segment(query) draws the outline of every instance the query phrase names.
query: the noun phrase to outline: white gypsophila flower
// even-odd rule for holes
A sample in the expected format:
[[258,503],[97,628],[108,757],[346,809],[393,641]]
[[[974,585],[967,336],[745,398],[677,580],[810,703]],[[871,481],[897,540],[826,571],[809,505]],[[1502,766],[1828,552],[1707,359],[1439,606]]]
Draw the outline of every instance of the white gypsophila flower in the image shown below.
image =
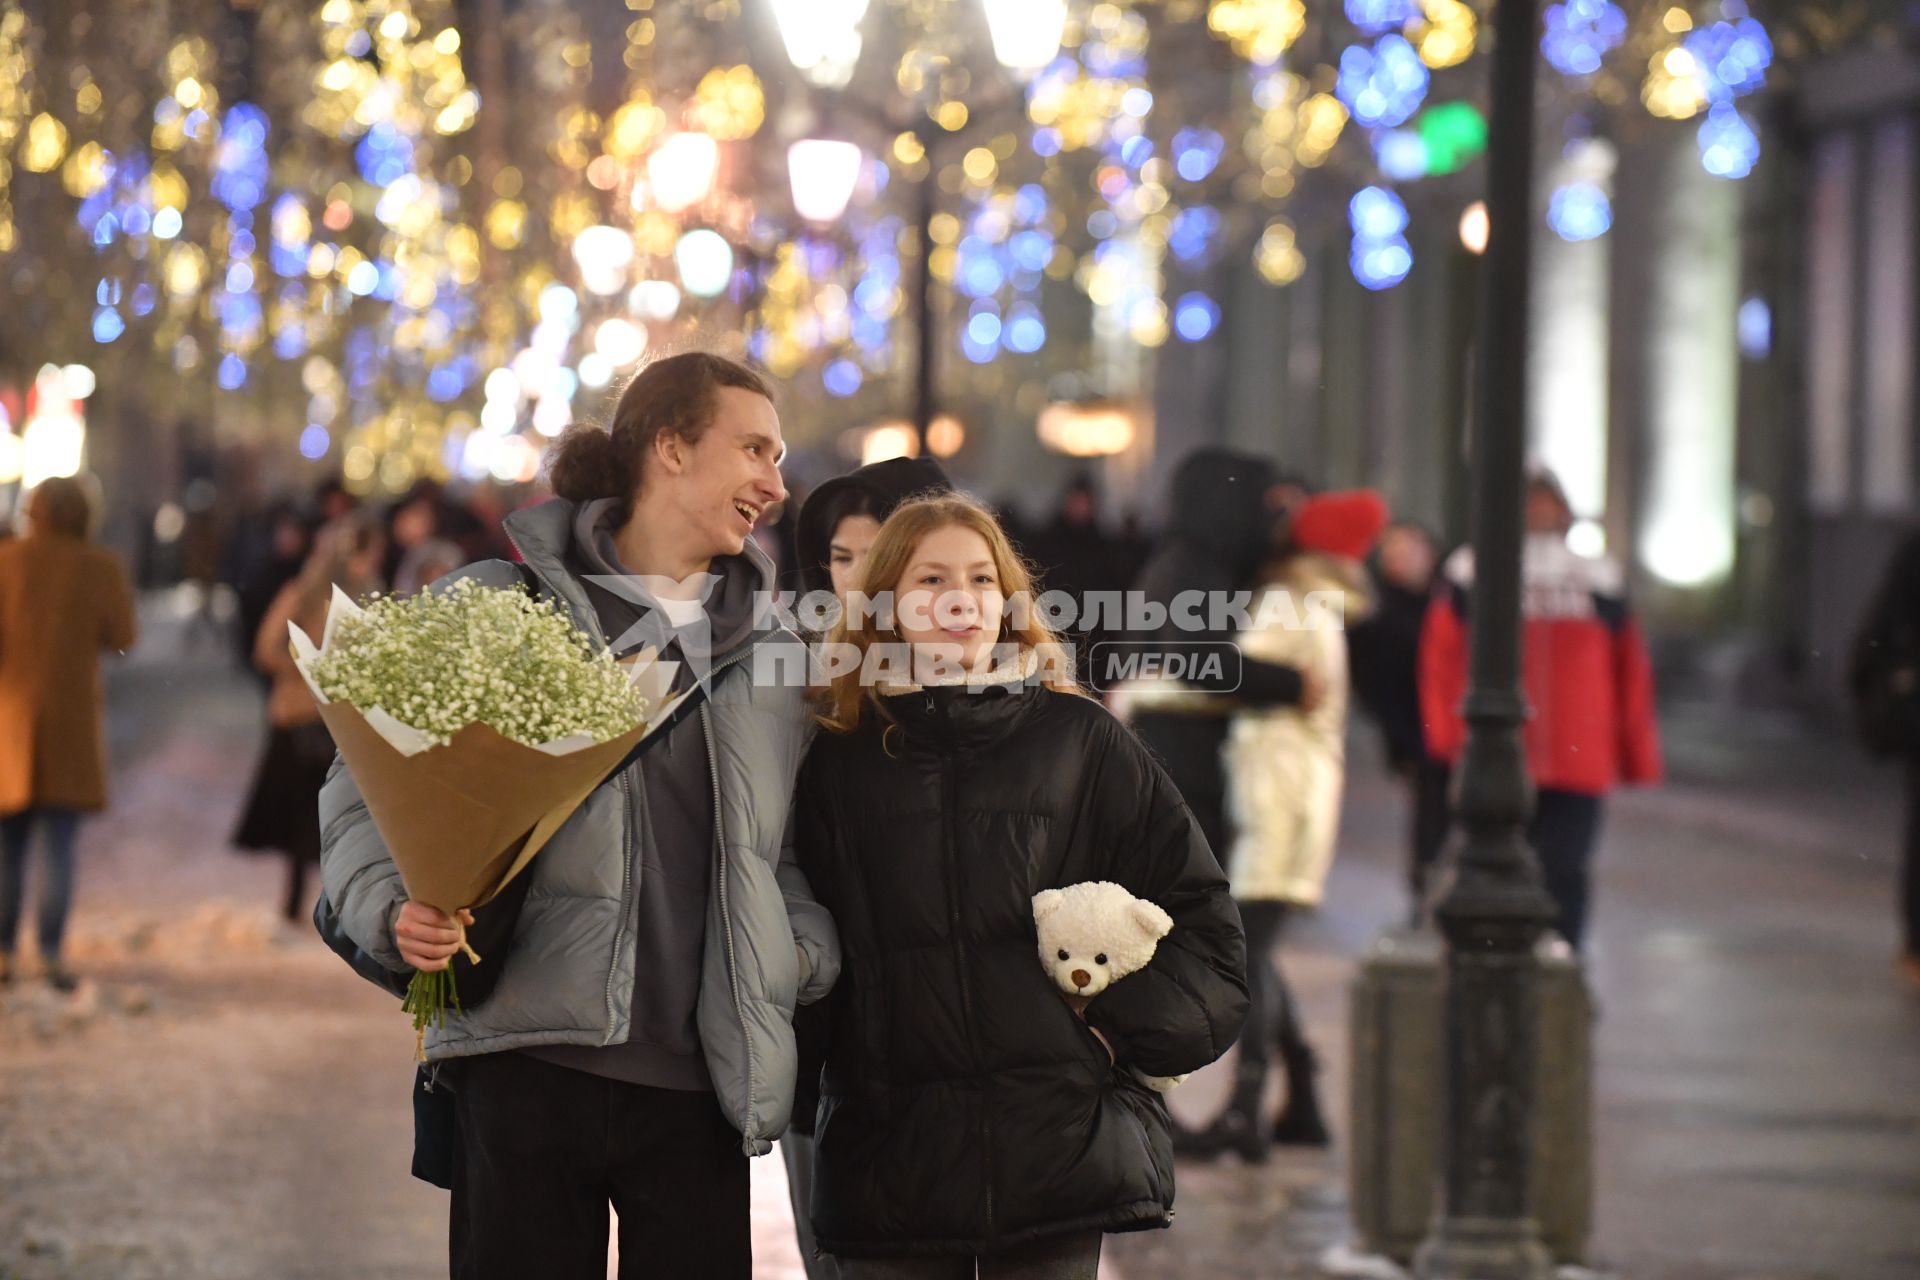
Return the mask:
[[498,590],[464,578],[442,592],[424,592],[409,598],[375,597],[358,617],[342,618],[327,649],[312,665],[311,676],[328,700],[348,702],[364,713],[378,707],[444,745],[464,725],[481,721],[513,741],[533,746],[581,732],[603,742],[639,725],[646,710],[623,669],[549,601],[532,599],[520,586]]

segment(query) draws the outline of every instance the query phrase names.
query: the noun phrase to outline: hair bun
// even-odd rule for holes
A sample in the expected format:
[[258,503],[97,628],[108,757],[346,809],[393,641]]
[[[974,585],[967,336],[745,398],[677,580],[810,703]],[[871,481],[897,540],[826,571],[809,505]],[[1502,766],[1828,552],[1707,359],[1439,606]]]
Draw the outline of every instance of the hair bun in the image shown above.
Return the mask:
[[609,431],[596,425],[582,423],[570,427],[556,444],[549,456],[548,469],[551,488],[557,496],[577,503],[606,498],[626,498],[634,488],[630,451],[620,448]]

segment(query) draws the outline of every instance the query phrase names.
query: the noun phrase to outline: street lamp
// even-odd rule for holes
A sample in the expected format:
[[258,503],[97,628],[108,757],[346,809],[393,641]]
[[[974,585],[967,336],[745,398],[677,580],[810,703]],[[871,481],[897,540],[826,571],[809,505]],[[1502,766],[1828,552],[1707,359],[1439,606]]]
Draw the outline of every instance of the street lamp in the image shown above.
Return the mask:
[[806,139],[794,143],[789,149],[789,172],[795,208],[802,218],[812,222],[830,223],[844,215],[858,181],[863,154],[855,143],[822,139]]
[[983,0],[996,59],[1010,71],[1032,73],[1044,68],[1058,55],[1067,17],[1066,0]]
[[1441,1096],[1441,1204],[1431,1233],[1415,1261],[1422,1280],[1542,1280],[1552,1272],[1530,1205],[1530,1169],[1535,1118],[1536,942],[1553,916],[1525,833],[1533,801],[1520,729],[1527,710],[1520,686],[1522,517],[1526,413],[1536,21],[1535,0],[1498,0],[1488,159],[1488,231],[1481,285],[1478,410],[1472,444],[1474,581],[1470,689],[1463,708],[1469,731],[1455,798],[1463,836],[1454,852],[1455,878],[1434,916],[1447,944]]
[[869,0],[771,0],[773,11],[789,60],[811,82],[825,88],[842,88],[849,82],[863,45],[858,27],[868,8]]
[[[916,184],[915,209],[919,243],[910,299],[916,322],[914,425],[921,454],[927,453],[928,435],[934,421],[932,282],[932,221],[938,211],[936,175],[941,163],[938,151],[972,134],[1006,99],[971,108],[967,125],[956,131],[931,130],[879,104],[863,103],[865,115],[888,122],[894,132],[911,132],[925,157],[926,173]],[[866,11],[867,0],[769,0],[790,60],[812,83],[837,88],[847,85],[861,46],[857,26]],[[1066,20],[1066,0],[982,0],[997,62],[1023,80],[1058,57]],[[801,204],[803,175],[790,151],[789,164],[797,208]],[[844,57],[844,71],[819,71],[828,56],[826,49]],[[814,175],[804,178],[812,197]],[[819,195],[829,194],[821,177]],[[837,163],[847,164],[844,150]]]

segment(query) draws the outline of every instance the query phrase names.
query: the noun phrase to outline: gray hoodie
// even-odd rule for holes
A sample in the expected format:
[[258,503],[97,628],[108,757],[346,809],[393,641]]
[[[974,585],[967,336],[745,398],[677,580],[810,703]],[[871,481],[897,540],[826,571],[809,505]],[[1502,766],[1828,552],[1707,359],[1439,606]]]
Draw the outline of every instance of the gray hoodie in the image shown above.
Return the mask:
[[[697,716],[682,719],[628,771],[635,823],[649,836],[635,843],[634,887],[637,894],[636,970],[647,978],[633,984],[632,1031],[626,1043],[607,1046],[554,1045],[523,1051],[546,1061],[627,1082],[668,1089],[707,1090],[711,1087],[695,1021],[708,894],[707,869],[714,838],[711,767]],[[603,632],[618,656],[647,645],[680,664],[675,690],[680,691],[752,637],[754,591],[773,591],[772,577],[745,554],[717,559],[706,579],[696,621],[675,626],[645,583],[622,564],[614,541],[617,502],[607,499],[579,505],[565,562],[585,586]]]

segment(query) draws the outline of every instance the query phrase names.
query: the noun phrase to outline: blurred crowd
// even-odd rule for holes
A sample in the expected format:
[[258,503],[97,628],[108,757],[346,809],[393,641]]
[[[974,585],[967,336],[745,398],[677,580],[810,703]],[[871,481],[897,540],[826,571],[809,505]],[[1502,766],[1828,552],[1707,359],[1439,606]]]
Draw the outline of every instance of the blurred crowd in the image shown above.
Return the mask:
[[[1249,935],[1256,1004],[1243,1041],[1237,1087],[1216,1124],[1182,1139],[1187,1155],[1261,1158],[1269,1142],[1326,1142],[1314,1084],[1315,1055],[1276,966],[1287,920],[1318,905],[1336,847],[1350,703],[1378,730],[1390,767],[1405,784],[1410,917],[1420,920],[1449,829],[1448,782],[1462,749],[1473,563],[1465,549],[1446,556],[1431,530],[1394,518],[1374,492],[1325,493],[1259,459],[1212,449],[1190,457],[1175,477],[1168,528],[1150,540],[1126,514],[1106,509],[1094,474],[1075,475],[1038,521],[1003,507],[1001,517],[1043,590],[1094,593],[1203,588],[1262,593],[1334,592],[1345,606],[1338,632],[1307,626],[1233,633],[1246,661],[1238,688],[1198,703],[1151,688],[1100,689],[1164,761],[1232,877]],[[171,538],[179,574],[204,590],[206,622],[261,685],[267,732],[233,836],[236,847],[286,859],[285,917],[298,920],[309,909],[320,842],[314,803],[333,753],[316,705],[286,652],[289,621],[318,636],[332,592],[412,594],[473,560],[519,557],[501,530],[510,497],[492,488],[460,493],[424,481],[388,503],[368,503],[334,481],[233,518],[200,503]],[[25,504],[31,536],[0,543],[0,737],[12,748],[0,756],[0,980],[10,980],[33,840],[46,847],[35,929],[46,977],[65,988],[74,981],[58,957],[72,895],[74,833],[82,815],[106,803],[97,656],[133,643],[132,591],[118,561],[93,538],[98,502],[82,480],[45,483]],[[1551,473],[1535,469],[1529,480],[1524,564],[1526,743],[1539,798],[1531,834],[1562,937],[1577,950],[1587,934],[1591,866],[1606,796],[1616,785],[1660,780],[1651,670],[1617,564],[1568,547],[1573,512]],[[904,490],[943,476],[931,461],[865,467],[795,494],[754,531],[790,588],[834,587]],[[1913,792],[1920,796],[1920,628],[1913,548],[1897,560],[1861,636],[1854,678],[1868,744],[1907,762]],[[1920,979],[1920,816],[1910,822],[1902,895],[1908,976]],[[1278,1120],[1259,1114],[1272,1061],[1287,1080]],[[1111,630],[1074,634],[1085,680],[1087,655]]]

